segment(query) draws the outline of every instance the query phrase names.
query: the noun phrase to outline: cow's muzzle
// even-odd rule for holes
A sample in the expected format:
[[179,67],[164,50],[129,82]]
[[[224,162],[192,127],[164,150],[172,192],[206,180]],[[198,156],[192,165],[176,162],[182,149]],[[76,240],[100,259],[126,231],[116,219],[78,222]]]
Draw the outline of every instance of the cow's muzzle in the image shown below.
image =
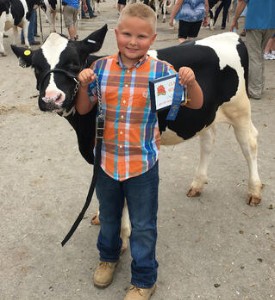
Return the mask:
[[[55,69],[48,70],[43,76],[39,84],[39,91],[41,91],[44,85],[44,83],[47,77],[52,73],[60,73],[64,75],[70,79],[74,81],[75,84],[73,92],[70,101],[67,103],[73,103],[75,97],[78,91],[79,86],[79,82],[77,79],[76,75],[72,73],[62,69],[55,68]],[[42,100],[46,105],[48,111],[55,111],[60,113],[62,110],[69,111],[70,111],[72,107],[63,107],[63,102],[60,101],[61,95],[62,94],[58,94],[53,97],[46,97],[46,96],[41,98]]]

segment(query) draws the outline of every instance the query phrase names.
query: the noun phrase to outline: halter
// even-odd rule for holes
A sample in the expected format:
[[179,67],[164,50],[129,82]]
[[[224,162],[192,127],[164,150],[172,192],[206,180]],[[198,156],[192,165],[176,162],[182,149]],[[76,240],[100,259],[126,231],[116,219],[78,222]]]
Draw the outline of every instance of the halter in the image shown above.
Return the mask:
[[[45,72],[39,85],[39,91],[40,91],[47,77],[52,73],[60,73],[65,75],[69,78],[73,80],[75,83],[75,85],[71,99],[71,101],[74,99],[78,91],[79,87],[79,82],[75,74],[74,74],[70,72],[59,68],[54,68],[56,69],[51,69]],[[64,111],[58,115],[65,116],[63,117],[70,115],[73,110],[74,109],[70,109],[69,112],[64,112]]]
[[66,244],[74,233],[78,226],[82,220],[91,202],[94,191],[96,184],[97,178],[101,163],[101,152],[105,121],[102,106],[102,98],[101,93],[100,86],[97,76],[96,78],[96,85],[98,101],[98,114],[96,120],[96,137],[95,156],[93,174],[91,182],[87,196],[83,207],[77,218],[71,227],[71,228],[61,243],[62,247]]

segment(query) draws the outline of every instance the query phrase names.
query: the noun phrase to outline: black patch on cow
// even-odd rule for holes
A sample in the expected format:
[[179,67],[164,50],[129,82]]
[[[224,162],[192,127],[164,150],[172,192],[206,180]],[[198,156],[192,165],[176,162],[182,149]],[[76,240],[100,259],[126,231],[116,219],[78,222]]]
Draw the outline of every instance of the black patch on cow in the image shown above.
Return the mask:
[[204,128],[210,125],[214,121],[218,107],[229,100],[236,94],[239,82],[237,72],[232,68],[228,66],[221,70],[219,67],[219,58],[213,49],[207,46],[197,45],[193,42],[188,42],[180,45],[159,50],[158,53],[158,59],[169,61],[177,70],[182,66],[186,66],[192,68],[201,87],[204,95],[204,102],[201,109],[190,109],[186,107],[180,107],[177,117],[175,121],[166,121],[166,117],[170,109],[163,110],[158,113],[160,132],[165,131],[166,127],[175,132],[184,139],[189,139]]
[[0,16],[1,16],[3,12],[6,12],[7,15],[9,12],[10,6],[10,2],[6,0],[0,0]]
[[13,17],[14,21],[14,25],[18,26],[22,20],[23,16],[24,18],[25,11],[24,13],[24,8],[21,1],[19,0],[10,0],[11,6],[11,13]]
[[248,93],[248,75],[249,65],[248,52],[246,47],[244,43],[240,37],[239,39],[239,44],[237,45],[237,49],[239,56],[241,60],[241,64],[244,70],[244,76],[246,88],[246,92]]
[[74,129],[76,133],[78,141],[79,150],[84,159],[90,164],[94,164],[94,156],[93,151],[95,144],[95,134],[96,122],[97,106],[95,106],[88,114],[84,115],[80,115],[77,111],[75,113],[68,115],[70,116],[65,117],[72,126]]
[[53,10],[56,10],[57,2],[56,0],[50,0],[48,1],[50,5]]

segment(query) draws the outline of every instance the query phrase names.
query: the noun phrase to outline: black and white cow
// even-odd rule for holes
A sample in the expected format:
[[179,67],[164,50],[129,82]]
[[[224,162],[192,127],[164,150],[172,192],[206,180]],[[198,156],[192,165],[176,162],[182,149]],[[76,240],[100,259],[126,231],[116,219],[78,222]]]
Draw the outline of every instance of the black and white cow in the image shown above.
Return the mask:
[[[248,189],[248,205],[258,205],[261,200],[261,181],[259,177],[257,165],[257,137],[258,133],[252,122],[250,102],[247,96],[246,89],[248,66],[248,54],[244,44],[236,33],[225,33],[186,43],[176,46],[149,52],[150,54],[171,63],[177,70],[182,66],[188,66],[193,69],[204,94],[204,103],[201,109],[193,110],[182,106],[175,121],[166,121],[168,109],[158,113],[160,129],[163,133],[168,128],[184,140],[199,136],[201,145],[201,152],[199,165],[187,195],[191,197],[200,195],[207,180],[207,171],[211,152],[215,137],[215,125],[219,122],[226,122],[233,126],[237,140],[247,161],[249,170]],[[78,86],[75,77],[83,66],[87,57],[91,60],[96,58],[88,54],[99,49],[103,42],[107,27],[105,26],[82,41],[72,42],[56,34],[51,34],[41,48],[25,55],[24,49],[13,46],[13,51],[26,65],[34,67],[39,93],[39,106],[42,111],[55,111],[66,118],[76,130],[81,154],[89,163],[93,163],[93,151],[95,132],[95,123],[96,107],[88,115],[80,116],[74,109],[74,99]],[[129,232],[126,227],[125,232]]]
[[6,55],[3,42],[3,38],[4,32],[12,28],[13,28],[13,44],[16,44],[18,37],[18,27],[22,28],[24,33],[25,45],[30,48],[30,44],[28,38],[28,30],[30,17],[31,13],[35,6],[43,4],[43,0],[0,0],[0,54]]
[[44,0],[44,5],[42,5],[42,9],[45,13],[50,26],[50,32],[56,32],[56,19],[57,13],[60,13],[60,17],[62,17],[62,2],[58,0]]

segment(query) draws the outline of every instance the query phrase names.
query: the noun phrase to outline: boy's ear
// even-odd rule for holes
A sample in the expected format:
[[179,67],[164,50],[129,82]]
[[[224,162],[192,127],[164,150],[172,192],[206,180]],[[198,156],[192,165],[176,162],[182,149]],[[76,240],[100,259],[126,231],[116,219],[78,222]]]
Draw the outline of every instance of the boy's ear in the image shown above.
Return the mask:
[[155,42],[157,35],[157,33],[155,33],[152,38],[151,41],[151,45]]

